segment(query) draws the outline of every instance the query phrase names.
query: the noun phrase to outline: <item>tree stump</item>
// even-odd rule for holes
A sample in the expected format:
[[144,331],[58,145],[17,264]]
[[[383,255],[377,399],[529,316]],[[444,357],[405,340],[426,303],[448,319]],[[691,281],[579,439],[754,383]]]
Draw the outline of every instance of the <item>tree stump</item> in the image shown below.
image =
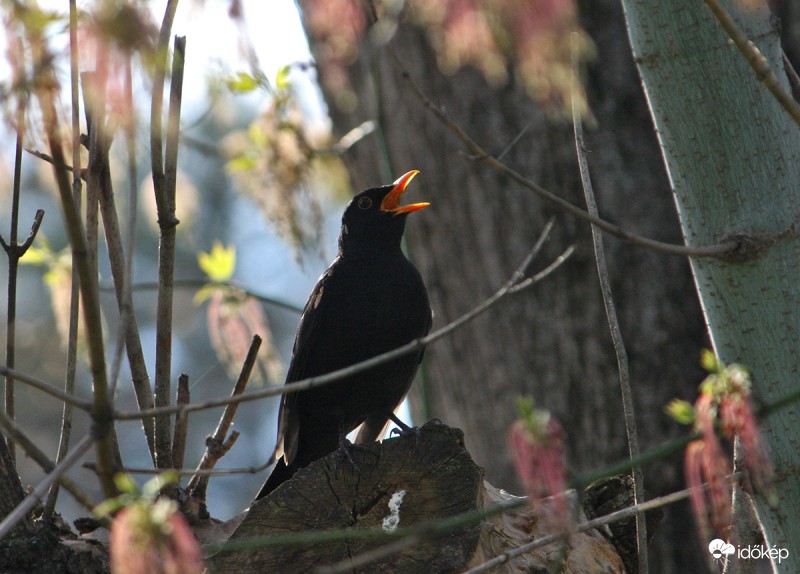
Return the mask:
[[[334,453],[308,466],[265,498],[255,503],[228,541],[238,543],[267,536],[339,529],[380,529],[394,519],[399,528],[412,528],[423,523],[489,507],[514,498],[484,482],[483,473],[464,448],[462,431],[432,421],[420,429],[418,435],[393,438],[354,450],[353,455],[359,472],[339,453]],[[462,571],[531,540],[550,534],[547,521],[525,506],[443,535],[426,532],[420,541],[388,557],[347,571],[366,573],[383,572],[425,574]],[[210,573],[308,573],[319,567],[339,563],[391,542],[378,539],[352,538],[299,545],[261,546],[218,553],[207,561]],[[555,564],[561,564],[560,572],[571,574],[598,573],[625,574],[622,562],[612,546],[596,531],[571,535],[567,544],[551,545],[536,549],[497,567],[492,572],[546,572]]]
[[[237,541],[268,535],[337,529],[381,528],[385,521],[396,517],[398,527],[403,528],[438,518],[452,516],[482,507],[482,472],[463,447],[463,432],[435,423],[428,423],[415,435],[394,438],[353,450],[353,457],[360,470],[356,470],[339,452],[333,453],[301,470],[267,497],[253,504],[248,514],[228,541]],[[312,572],[316,567],[340,562],[382,544],[387,541],[352,539],[303,546],[277,546],[217,555],[208,561],[210,571],[222,573],[277,572]],[[447,572],[460,570],[474,554],[480,532],[480,524],[474,524],[463,529],[416,544],[382,561],[375,562],[353,572]],[[402,500],[391,511],[389,504],[393,496]]]

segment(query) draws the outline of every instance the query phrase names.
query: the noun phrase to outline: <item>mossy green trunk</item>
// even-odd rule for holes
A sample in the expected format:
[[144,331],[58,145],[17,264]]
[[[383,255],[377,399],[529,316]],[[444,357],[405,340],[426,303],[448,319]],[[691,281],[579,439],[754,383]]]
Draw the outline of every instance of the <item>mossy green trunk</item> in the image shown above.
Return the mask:
[[[623,0],[632,48],[646,92],[671,182],[686,244],[693,245],[710,244],[741,236],[764,247],[740,259],[694,259],[691,266],[715,350],[724,362],[741,362],[753,371],[756,397],[768,403],[797,390],[800,367],[800,245],[795,228],[800,217],[800,130],[754,74],[701,0]],[[774,565],[779,572],[800,572],[800,407],[791,406],[771,415],[762,424],[778,474],[779,505],[771,508],[763,498],[757,498],[757,510],[769,545],[789,549],[789,559]],[[724,2],[749,39],[756,43],[771,67],[783,79],[782,55],[776,24],[766,7],[745,11],[739,2]]]

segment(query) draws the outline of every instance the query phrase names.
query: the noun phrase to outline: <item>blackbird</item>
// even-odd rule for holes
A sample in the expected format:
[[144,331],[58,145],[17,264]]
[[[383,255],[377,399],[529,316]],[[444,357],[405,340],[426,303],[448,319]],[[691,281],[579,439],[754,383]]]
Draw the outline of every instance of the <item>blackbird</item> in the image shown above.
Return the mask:
[[[343,213],[338,253],[330,267],[322,274],[307,301],[296,335],[286,384],[341,369],[401,346],[428,333],[431,326],[431,312],[426,288],[418,271],[400,250],[407,214],[427,207],[430,203],[399,204],[401,195],[418,171],[412,170],[401,177],[392,185],[372,188],[355,195]],[[262,498],[290,478],[297,470],[340,448],[347,449],[346,435],[362,424],[355,443],[361,444],[377,440],[383,433],[393,413],[408,392],[423,354],[420,350],[326,385],[282,396],[279,413],[277,444],[273,456],[278,462],[257,497]]]

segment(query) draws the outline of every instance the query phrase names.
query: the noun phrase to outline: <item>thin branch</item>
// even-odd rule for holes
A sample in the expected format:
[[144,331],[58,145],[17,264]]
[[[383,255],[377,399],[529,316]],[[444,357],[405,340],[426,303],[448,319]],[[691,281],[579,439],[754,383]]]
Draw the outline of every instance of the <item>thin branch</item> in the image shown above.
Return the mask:
[[[533,249],[526,257],[523,263],[508,282],[495,293],[474,308],[445,326],[422,338],[416,339],[405,345],[350,366],[322,375],[305,379],[277,388],[268,388],[238,396],[201,402],[181,407],[173,406],[156,408],[142,412],[127,412],[117,411],[114,416],[117,420],[133,420],[145,417],[159,416],[179,412],[191,412],[210,409],[233,403],[247,402],[315,388],[372,368],[421,349],[429,344],[446,336],[492,307],[505,297],[518,292],[520,286],[529,287],[545,278],[564,262],[573,251],[571,246],[557,259],[558,263],[549,265],[546,270],[536,274],[535,281],[520,278],[536,251]],[[540,246],[542,238],[536,245]]]
[[108,383],[105,360],[103,334],[96,274],[92,275],[86,238],[79,212],[72,196],[64,162],[53,94],[46,89],[41,89],[37,94],[44,117],[44,122],[51,154],[53,158],[53,170],[62,205],[62,209],[73,256],[73,264],[78,268],[89,352],[94,394],[93,418],[97,427],[97,448],[100,480],[106,497],[112,497],[118,493],[112,477],[119,465],[120,456],[112,419],[113,408],[108,391]]
[[[0,235],[0,240],[8,258],[6,346],[6,363],[11,367],[15,366],[16,344],[16,316],[17,282],[19,259],[28,247],[18,245],[19,204],[22,172],[22,154],[25,124],[25,112],[28,99],[21,91],[17,106],[16,144],[15,151],[10,235],[8,244]],[[5,461],[3,474],[5,479],[3,487],[8,490],[10,500],[21,500],[25,493],[17,470],[15,440],[9,433],[4,441],[0,436],[0,456]],[[4,402],[5,414],[12,422],[15,417],[15,381],[11,374],[5,373]],[[21,40],[17,38],[15,52],[20,55],[25,52]],[[32,524],[26,513],[23,517],[25,530],[30,532]],[[41,222],[40,217],[31,232],[31,236],[35,235]],[[19,62],[14,76],[20,76],[23,63]]]
[[[235,441],[234,434],[238,437],[238,432],[231,433],[231,437],[226,440],[226,436],[235,416],[239,403],[233,403],[226,406],[214,433],[206,442],[206,449],[197,470],[212,470],[220,459],[230,448]],[[232,397],[240,395],[244,392],[257,359],[262,340],[260,336],[255,334],[239,375],[231,394]],[[206,492],[209,479],[208,474],[200,475],[196,474],[190,479],[187,489],[189,495],[199,500],[204,506],[206,498]]]
[[[630,457],[636,460],[640,455],[639,439],[635,415],[634,402],[630,379],[628,356],[622,334],[613,295],[603,243],[603,235],[600,229],[592,224],[591,229],[601,293],[619,369],[620,386]],[[592,216],[597,216],[598,212],[587,159],[582,121],[575,99],[576,95],[572,93],[572,117],[577,157],[580,175],[588,211]],[[639,511],[636,515],[638,570],[640,574],[645,574],[649,572],[646,522],[644,513]],[[635,466],[633,470],[633,492],[634,502],[638,504],[644,500],[644,479],[641,467]],[[573,34],[573,66],[577,75],[577,61]]]
[[[188,428],[188,417],[186,413],[179,411],[176,415],[175,425],[172,442],[172,460],[174,468],[179,468],[183,466],[184,462]],[[179,376],[176,397],[176,405],[178,406],[190,404],[191,400],[188,375],[184,373]]]
[[790,85],[794,93],[800,92],[800,77],[789,59],[785,51],[783,51],[782,54],[783,67]]
[[742,247],[739,242],[729,240],[715,245],[705,246],[690,246],[667,243],[636,235],[625,230],[617,225],[592,215],[530,180],[489,154],[440,108],[432,102],[404,68],[396,55],[392,53],[396,65],[402,70],[402,74],[421,103],[436,116],[439,121],[459,138],[476,158],[495,170],[554,204],[561,209],[581,220],[595,225],[604,231],[624,241],[659,252],[697,257],[720,256],[730,253]]
[[[94,103],[104,101],[92,90],[105,91],[105,86],[96,86],[96,82],[84,82],[85,106],[90,139],[90,160],[87,168],[88,184],[99,204],[110,267],[114,285],[119,316],[119,323],[116,349],[113,355],[109,388],[109,395],[114,397],[122,358],[122,350],[126,349],[135,396],[140,409],[153,408],[153,399],[136,316],[129,287],[131,280],[130,270],[132,245],[126,251],[123,245],[122,234],[116,206],[109,161],[110,134],[106,133],[104,110]],[[155,441],[152,421],[148,421],[143,428],[152,459],[155,461]]]
[[[258,300],[266,304],[297,313],[303,313],[303,307],[299,305],[254,291],[233,280],[221,282],[210,281],[206,278],[199,278],[195,279],[177,279],[173,281],[173,288],[199,288],[210,286],[233,287],[243,292],[248,296]],[[133,291],[148,290],[154,290],[158,289],[158,282],[138,282],[131,286]],[[113,285],[101,285],[101,291],[109,291],[113,290]]]
[[[80,111],[77,21],[78,17],[76,0],[69,0],[70,74],[72,148],[72,163],[77,169],[73,171],[72,192],[76,206],[80,210],[82,195],[80,125]],[[80,303],[79,278],[76,266],[71,267],[70,301],[64,391],[69,396],[74,396],[77,367],[77,356]],[[67,456],[71,437],[73,414],[73,405],[65,401],[62,406],[62,419],[56,463],[60,463]],[[55,482],[48,494],[43,513],[43,519],[46,523],[52,518],[60,490],[58,482]]]
[[[151,112],[151,152],[154,186],[160,231],[159,246],[159,284],[157,304],[155,386],[155,407],[168,406],[170,402],[172,347],[172,313],[176,227],[179,222],[175,216],[175,181],[177,166],[178,135],[174,126],[179,121],[185,44],[185,38],[176,37],[174,43],[168,131],[166,145],[167,155],[166,164],[161,161],[162,134],[161,125],[161,106],[163,95],[163,76],[160,87],[156,82],[153,94],[153,108]],[[155,418],[156,467],[161,468],[172,468],[171,453],[170,418],[165,416]],[[159,40],[159,46],[165,50],[177,2],[169,1]]]
[[511,141],[496,157],[499,162],[514,147],[533,125],[533,123],[529,122]]
[[[132,291],[134,258],[136,239],[138,215],[138,186],[136,143],[136,133],[135,108],[133,94],[133,82],[131,64],[131,54],[127,55],[125,66],[125,99],[131,115],[130,121],[126,122],[124,130],[127,151],[128,173],[127,236],[127,245],[122,299],[126,302],[126,307],[133,311]],[[132,383],[137,394],[137,402],[140,392],[143,396],[140,409],[143,403],[149,407],[153,405],[150,380],[142,353],[141,363],[132,361],[129,353],[129,360],[132,364],[131,369]],[[150,445],[151,457],[155,456],[154,429],[153,425],[148,425],[149,430],[144,430],[147,437],[153,436],[153,441]],[[133,343],[137,344],[141,353],[141,341],[137,333]],[[144,392],[139,391],[140,386]]]
[[45,494],[55,482],[63,478],[64,474],[92,447],[93,441],[92,436],[86,436],[76,446],[59,464],[55,466],[27,497],[0,523],[0,539],[10,532],[13,527],[37,506],[41,503]]
[[[269,461],[261,465],[248,467],[240,467],[217,469],[218,468],[201,470],[197,468],[180,468],[170,469],[169,472],[184,476],[189,475],[227,476],[251,474],[256,474],[261,472],[273,465],[274,461]],[[163,474],[163,470],[159,469],[139,467],[124,467],[120,470],[128,474],[157,475]],[[85,463],[82,467],[95,471],[97,467],[91,463]]]
[[[169,215],[169,203],[164,188],[163,135],[162,124],[163,102],[163,95],[166,76],[170,35],[179,0],[168,0],[159,33],[159,38],[156,52],[158,59],[155,70],[151,102],[150,137],[151,168],[153,172],[154,187],[159,218]],[[162,225],[170,224],[168,220],[158,221]]]
[[91,413],[94,407],[93,403],[89,401],[83,400],[70,393],[66,393],[59,388],[38,378],[18,370],[7,368],[9,367],[0,364],[0,375],[8,376],[12,376],[16,381],[21,382],[38,389],[56,398],[63,402],[79,408],[87,412]]
[[800,105],[783,87],[780,81],[771,69],[767,60],[753,42],[749,40],[719,0],[703,0],[726,33],[739,50],[759,81],[767,88],[796,124],[800,125]]
[[[52,156],[44,152],[39,151],[31,148],[25,148],[25,151],[29,154],[48,163],[52,164],[53,160]],[[75,173],[73,167],[70,165],[65,164],[64,169],[69,172]],[[80,168],[79,167],[78,172],[81,178],[85,179],[85,175],[81,174]]]
[[[13,368],[15,361],[16,304],[17,280],[19,257],[17,250],[20,186],[21,188],[22,152],[24,135],[25,107],[27,103],[27,98],[21,96],[18,102],[14,169],[11,218],[11,230],[8,245],[3,239],[2,244],[8,256],[7,310],[6,363]],[[15,418],[15,397],[13,377],[6,376],[5,380],[4,403],[6,412],[11,419]],[[16,455],[14,442],[9,438],[6,445],[9,459],[16,469]],[[15,51],[22,54],[21,44]],[[9,472],[9,479],[14,480],[11,476],[15,471]]]

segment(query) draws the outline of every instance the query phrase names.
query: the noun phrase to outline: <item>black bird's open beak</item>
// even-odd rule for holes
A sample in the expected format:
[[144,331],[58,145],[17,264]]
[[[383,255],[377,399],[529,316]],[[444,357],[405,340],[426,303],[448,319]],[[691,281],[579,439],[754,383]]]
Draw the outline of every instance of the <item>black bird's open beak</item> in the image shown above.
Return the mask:
[[381,211],[391,213],[395,215],[404,213],[408,213],[428,207],[431,203],[425,202],[416,203],[400,206],[399,203],[400,199],[408,184],[419,172],[418,170],[411,170],[399,178],[394,182],[392,190],[385,196],[381,203]]

